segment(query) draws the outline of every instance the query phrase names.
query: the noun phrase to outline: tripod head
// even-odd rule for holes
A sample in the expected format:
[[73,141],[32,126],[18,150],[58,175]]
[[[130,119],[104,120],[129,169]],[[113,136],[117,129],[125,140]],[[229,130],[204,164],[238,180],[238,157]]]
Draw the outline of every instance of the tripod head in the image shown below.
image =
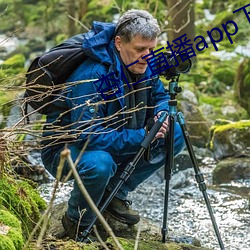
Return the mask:
[[176,99],[175,98],[175,96],[182,91],[182,89],[179,85],[178,87],[179,76],[179,74],[176,78],[172,78],[169,83],[169,87],[168,91],[170,95],[170,100]]

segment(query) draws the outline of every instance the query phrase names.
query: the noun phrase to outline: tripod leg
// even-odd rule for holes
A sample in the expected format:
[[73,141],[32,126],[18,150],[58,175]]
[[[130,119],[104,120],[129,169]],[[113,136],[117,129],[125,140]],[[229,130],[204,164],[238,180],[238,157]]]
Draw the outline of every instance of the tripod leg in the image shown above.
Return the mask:
[[[122,185],[130,176],[134,170],[137,163],[144,153],[145,151],[153,140],[155,136],[161,127],[167,116],[167,112],[163,112],[159,118],[155,123],[149,133],[144,139],[141,144],[141,147],[138,152],[135,156],[132,162],[129,163],[124,170],[120,177],[120,179],[118,183],[109,196],[100,209],[101,214],[107,207],[118,191]],[[91,231],[97,219],[97,216],[95,216],[90,224],[87,228],[82,234],[82,240],[84,241],[87,237]]]
[[165,164],[165,188],[164,207],[163,221],[162,232],[162,242],[165,243],[166,241],[166,237],[168,230],[167,226],[168,214],[168,208],[169,192],[169,188],[170,180],[172,175],[172,171],[174,163],[174,124],[175,120],[174,116],[170,114],[168,120],[169,118],[169,131],[166,140],[166,146],[167,152]]
[[199,186],[199,188],[202,193],[208,210],[213,226],[216,235],[220,246],[221,250],[224,250],[225,248],[223,244],[219,230],[213,213],[212,209],[206,190],[206,184],[205,184],[203,175],[200,170],[198,164],[197,160],[194,153],[190,140],[188,131],[187,130],[183,114],[180,112],[178,112],[177,115],[178,120],[184,137],[189,155],[194,168],[196,180]]

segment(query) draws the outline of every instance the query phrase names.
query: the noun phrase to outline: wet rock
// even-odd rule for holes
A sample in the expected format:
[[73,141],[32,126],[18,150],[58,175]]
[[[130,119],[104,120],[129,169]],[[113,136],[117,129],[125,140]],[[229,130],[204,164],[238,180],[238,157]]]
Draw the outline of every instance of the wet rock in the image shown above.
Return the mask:
[[250,177],[250,158],[228,158],[219,162],[213,172],[213,183],[216,184],[227,183],[233,180],[245,179],[249,179]]
[[47,182],[52,180],[51,176],[44,167],[41,161],[40,155],[40,151],[33,151],[28,155],[23,155],[17,160],[12,160],[11,164],[14,171],[25,178],[41,184],[42,183],[47,183]]
[[207,148],[206,147],[207,142],[208,144],[209,134],[209,129],[210,125],[201,112],[197,106],[187,101],[181,101],[181,105],[180,109],[184,115],[185,117],[185,121],[192,145],[199,147]]
[[[194,237],[187,236],[183,235],[176,235],[171,231],[166,239],[166,243],[162,243],[161,238],[161,231],[159,227],[153,224],[147,219],[141,219],[140,223],[134,226],[129,226],[125,224],[119,222],[104,213],[105,218],[108,223],[112,229],[114,233],[119,239],[120,243],[123,245],[124,249],[134,249],[134,241],[139,231],[140,232],[139,239],[139,243],[140,249],[170,249],[203,250],[208,250],[208,248],[201,247],[200,241]],[[44,241],[45,244],[47,239],[54,239],[54,245],[59,244],[62,239],[57,239],[57,235],[62,235],[64,230],[61,223],[61,217],[65,212],[68,205],[64,202],[54,206],[52,210],[51,220],[47,231],[47,235]],[[108,237],[106,243],[112,243],[112,239]],[[97,228],[100,230],[104,230],[100,224]],[[64,239],[65,244],[67,244],[67,238]],[[94,248],[97,249],[103,249],[101,248]],[[75,243],[76,245],[80,243]]]
[[193,176],[193,169],[190,168],[179,172],[173,175],[171,179],[170,186],[172,189],[176,189],[185,187],[190,185],[190,177]]

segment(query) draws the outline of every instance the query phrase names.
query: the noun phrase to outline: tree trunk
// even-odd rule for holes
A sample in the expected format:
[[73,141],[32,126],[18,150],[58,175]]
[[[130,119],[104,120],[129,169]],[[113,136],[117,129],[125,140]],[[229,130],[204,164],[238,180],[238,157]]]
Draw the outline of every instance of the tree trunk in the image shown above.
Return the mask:
[[76,34],[76,21],[74,19],[78,18],[76,16],[76,5],[75,0],[69,0],[67,5],[68,13],[70,17],[69,16],[68,27],[68,32],[69,36],[72,36]]
[[178,38],[183,35],[186,34],[188,39],[191,39],[192,42],[195,37],[195,13],[194,8],[195,0],[178,0],[180,1],[172,0],[167,0],[167,3],[169,11],[169,18],[168,33],[167,31],[168,36],[168,40],[171,44],[173,40]]
[[87,12],[87,8],[88,10],[87,5],[87,0],[83,0],[79,1],[79,6],[78,17],[80,21]]

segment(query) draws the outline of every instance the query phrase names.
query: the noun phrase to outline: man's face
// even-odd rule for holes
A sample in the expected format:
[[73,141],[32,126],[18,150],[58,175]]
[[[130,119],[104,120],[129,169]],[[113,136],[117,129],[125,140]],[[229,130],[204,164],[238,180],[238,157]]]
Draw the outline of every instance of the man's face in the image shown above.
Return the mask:
[[120,54],[122,60],[125,65],[128,65],[138,60],[139,62],[136,63],[129,67],[128,68],[129,71],[135,74],[143,74],[146,70],[148,65],[146,59],[150,57],[147,57],[143,59],[142,58],[142,57],[147,55],[156,47],[157,43],[157,39],[149,40],[143,39],[140,35],[136,35],[130,42],[126,43],[122,41],[121,37],[117,36],[115,38],[115,45]]

